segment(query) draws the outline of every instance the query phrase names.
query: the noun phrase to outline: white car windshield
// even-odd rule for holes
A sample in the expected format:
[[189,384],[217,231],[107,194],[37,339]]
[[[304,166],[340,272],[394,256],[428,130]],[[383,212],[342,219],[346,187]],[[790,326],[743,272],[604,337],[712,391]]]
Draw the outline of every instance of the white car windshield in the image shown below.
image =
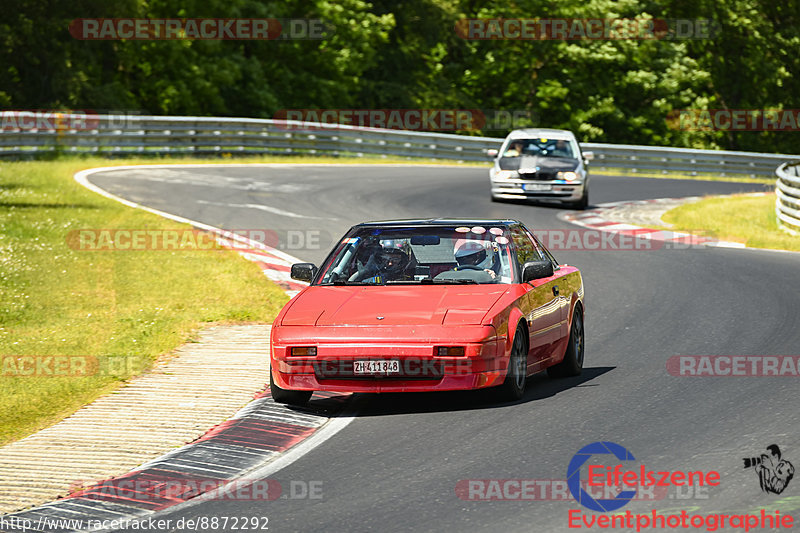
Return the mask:
[[352,230],[336,247],[334,252],[323,267],[323,272],[319,279],[320,285],[367,284],[375,285],[396,284],[471,284],[512,283],[513,277],[510,242],[510,235],[504,226],[450,226],[430,225],[415,227],[359,227]]
[[531,138],[529,139],[514,139],[509,142],[503,153],[503,157],[537,156],[546,157],[558,157],[576,159],[578,151],[572,140],[556,139]]

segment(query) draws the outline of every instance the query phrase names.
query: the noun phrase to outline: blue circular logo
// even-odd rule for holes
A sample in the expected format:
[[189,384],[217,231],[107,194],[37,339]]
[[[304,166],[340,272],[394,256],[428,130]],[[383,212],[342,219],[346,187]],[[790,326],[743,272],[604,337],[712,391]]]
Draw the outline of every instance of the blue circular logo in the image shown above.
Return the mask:
[[592,443],[580,449],[573,457],[568,465],[567,476],[567,484],[572,495],[578,503],[587,508],[599,512],[607,512],[616,510],[627,504],[636,494],[636,490],[621,491],[614,499],[595,499],[586,492],[581,486],[580,468],[592,455],[607,454],[612,454],[620,461],[635,461],[634,456],[625,448],[613,442],[602,441]]

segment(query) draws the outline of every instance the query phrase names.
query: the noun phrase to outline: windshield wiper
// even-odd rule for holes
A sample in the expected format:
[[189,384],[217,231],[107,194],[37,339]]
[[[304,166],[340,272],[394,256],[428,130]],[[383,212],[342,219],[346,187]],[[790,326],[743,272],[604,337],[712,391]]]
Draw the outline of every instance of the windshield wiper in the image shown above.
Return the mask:
[[461,279],[452,279],[444,278],[446,279],[430,280],[421,280],[421,283],[426,284],[480,284],[475,280],[467,278]]

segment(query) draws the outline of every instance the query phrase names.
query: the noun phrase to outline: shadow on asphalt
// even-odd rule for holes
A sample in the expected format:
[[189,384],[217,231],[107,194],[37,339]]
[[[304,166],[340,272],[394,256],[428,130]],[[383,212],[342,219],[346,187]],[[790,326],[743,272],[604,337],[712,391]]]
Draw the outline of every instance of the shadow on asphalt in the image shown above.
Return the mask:
[[359,417],[469,410],[501,408],[505,406],[517,405],[536,401],[554,396],[563,391],[577,387],[589,387],[594,385],[587,383],[595,378],[615,369],[617,367],[590,367],[583,369],[581,376],[559,379],[551,379],[543,372],[530,377],[527,382],[525,395],[521,400],[513,402],[500,402],[497,398],[497,392],[492,389],[469,391],[390,393],[380,394],[354,394],[353,400],[358,402],[359,407],[355,416]]
[[[500,204],[521,205],[554,209],[558,211],[574,211],[572,207],[568,206],[561,202],[554,200],[541,200],[519,199],[504,199],[500,200],[493,200],[493,203]],[[590,205],[586,209],[592,209],[596,206]]]

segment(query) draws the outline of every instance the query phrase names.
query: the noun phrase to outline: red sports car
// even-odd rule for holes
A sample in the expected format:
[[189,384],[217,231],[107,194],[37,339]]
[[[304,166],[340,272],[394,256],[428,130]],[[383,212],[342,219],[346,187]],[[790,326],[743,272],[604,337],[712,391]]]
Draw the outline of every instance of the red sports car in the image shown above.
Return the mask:
[[271,334],[271,393],[277,403],[305,404],[313,391],[384,392],[444,391],[496,387],[505,400],[521,399],[528,375],[547,369],[551,377],[580,375],[584,357],[584,290],[579,269],[558,262],[523,224],[514,220],[468,220],[434,219],[362,223],[353,227],[336,246],[319,269],[311,263],[293,264],[291,275],[295,279],[312,283],[288,302],[276,318]]

